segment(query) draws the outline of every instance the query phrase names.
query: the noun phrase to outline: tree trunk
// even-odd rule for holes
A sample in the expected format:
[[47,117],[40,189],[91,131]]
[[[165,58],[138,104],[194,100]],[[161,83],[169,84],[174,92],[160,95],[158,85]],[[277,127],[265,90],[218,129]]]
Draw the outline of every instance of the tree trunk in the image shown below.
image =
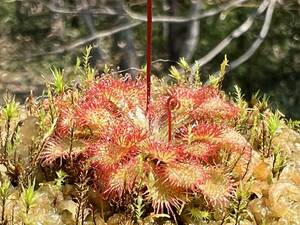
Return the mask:
[[[132,30],[131,29],[119,33],[115,35],[115,43],[119,51],[121,51],[121,56],[119,64],[121,70],[134,67],[138,67],[138,61],[134,44],[134,38]],[[136,72],[137,71],[129,69],[131,70],[128,71],[134,76]]]
[[[62,14],[53,12],[51,14],[51,32],[49,36],[56,36],[60,38],[63,38],[64,34],[65,22]],[[63,8],[64,6],[64,1],[62,0],[51,0],[51,5],[58,8]]]
[[[95,34],[96,32],[93,16],[91,12],[90,13],[89,2],[88,4],[87,0],[77,0],[77,7],[81,9],[81,10],[79,15],[82,20],[87,31],[91,36]],[[99,40],[98,40],[90,42],[89,44],[93,47],[91,51],[90,65],[94,68],[97,64],[102,58],[102,53],[99,47]]]
[[[169,23],[169,27],[168,42],[169,58],[171,61],[170,65],[171,64],[174,64],[175,61],[178,61],[179,57],[178,42],[178,33],[177,31],[179,27],[178,24],[173,23]],[[174,16],[176,15],[176,0],[168,0],[169,6],[169,15]]]
[[[120,32],[120,33],[114,35],[114,44],[115,48],[120,54],[120,60],[119,65],[121,70],[131,68],[133,67],[136,68],[140,65],[139,64],[136,52],[134,36],[132,29],[128,29],[128,30]],[[125,14],[123,11],[121,2],[115,7],[114,7],[120,15]],[[124,24],[128,23],[129,20],[128,17],[124,17],[119,21]],[[130,72],[133,77],[135,77],[137,71],[135,70],[129,69],[129,74]]]
[[[187,30],[185,40],[183,41],[183,45],[182,47],[180,56],[185,58],[188,62],[191,61],[192,58],[196,50],[199,41],[200,35],[200,20],[196,20],[183,25],[187,27]],[[201,0],[196,0],[191,6],[189,11],[189,15],[191,16],[198,15],[200,10],[201,10]]]

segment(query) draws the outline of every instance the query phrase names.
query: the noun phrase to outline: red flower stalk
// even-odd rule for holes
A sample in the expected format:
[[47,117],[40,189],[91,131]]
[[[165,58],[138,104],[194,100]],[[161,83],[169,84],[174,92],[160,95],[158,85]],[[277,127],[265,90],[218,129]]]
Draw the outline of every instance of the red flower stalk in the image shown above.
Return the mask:
[[[147,94],[146,111],[146,115],[148,115],[148,111],[150,102],[151,92],[151,70],[152,52],[152,0],[147,0],[147,57],[146,61],[147,67],[147,72],[146,76],[147,84]],[[150,117],[149,120],[150,122]]]

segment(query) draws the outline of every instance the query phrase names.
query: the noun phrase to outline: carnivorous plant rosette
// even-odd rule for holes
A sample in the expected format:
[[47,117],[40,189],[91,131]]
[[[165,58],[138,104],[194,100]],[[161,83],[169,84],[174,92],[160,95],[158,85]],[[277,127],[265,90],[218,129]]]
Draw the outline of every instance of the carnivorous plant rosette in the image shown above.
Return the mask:
[[[223,205],[231,198],[234,182],[230,172],[234,160],[227,161],[232,163],[224,163],[224,153],[238,155],[235,159],[246,165],[251,153],[251,148],[244,137],[235,130],[234,121],[238,116],[238,108],[226,98],[222,91],[212,86],[192,87],[181,83],[171,86],[164,85],[155,88],[147,114],[143,109],[146,103],[146,87],[144,79],[125,81],[108,75],[89,83],[77,92],[76,98],[70,99],[70,94],[63,93],[53,99],[57,102],[58,122],[54,134],[45,145],[41,156],[45,165],[52,165],[59,162],[74,159],[82,155],[87,169],[92,170],[95,175],[92,181],[106,200],[122,199],[134,192],[142,193],[155,212],[166,211],[173,214],[174,210],[193,197],[197,196],[206,200],[207,204],[216,205]],[[63,147],[65,142],[69,142],[73,139],[73,149]]]

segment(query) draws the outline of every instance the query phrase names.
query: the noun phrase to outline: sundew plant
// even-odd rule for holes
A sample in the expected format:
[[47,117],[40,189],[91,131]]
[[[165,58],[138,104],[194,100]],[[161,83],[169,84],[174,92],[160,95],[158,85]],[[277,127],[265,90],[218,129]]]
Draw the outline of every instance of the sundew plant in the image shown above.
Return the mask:
[[[220,67],[220,72],[205,81],[201,78],[199,71],[192,69],[183,59],[169,70],[170,74],[162,79],[151,76],[152,89],[149,101],[147,97],[147,80],[143,71],[133,78],[129,75],[123,76],[106,67],[103,75],[95,77],[95,72],[88,64],[88,47],[83,62],[77,60],[76,69],[81,75],[81,82],[71,86],[64,79],[63,70],[52,69],[54,81],[47,83],[47,92],[37,99],[30,95],[24,107],[15,103],[13,99],[7,100],[7,105],[3,107],[1,117],[1,164],[5,169],[1,176],[2,222],[10,224],[34,224],[38,222],[50,224],[140,224],[168,223],[189,224],[242,224],[242,222],[260,220],[264,224],[263,216],[251,208],[251,200],[263,197],[253,186],[257,180],[264,180],[269,185],[278,180],[286,167],[288,160],[276,139],[284,127],[288,127],[289,122],[278,111],[273,113],[269,108],[265,98],[256,97],[251,108],[244,99],[238,86],[231,98],[220,89],[228,62],[226,56]],[[4,210],[10,204],[14,210]],[[47,202],[39,209],[40,202]],[[270,220],[275,217],[271,213]],[[19,201],[16,196],[21,196]]]
[[[80,170],[87,169],[93,174],[92,184],[103,197],[121,203],[135,193],[142,193],[155,212],[160,213],[166,212],[172,215],[192,198],[202,198],[208,205],[226,205],[232,196],[235,180],[241,178],[246,173],[247,165],[251,157],[252,148],[248,141],[234,128],[239,114],[239,108],[225,97],[223,92],[219,90],[215,84],[199,86],[189,85],[181,78],[173,85],[169,86],[161,80],[153,79],[154,85],[148,112],[145,111],[146,99],[146,81],[141,77],[135,80],[129,78],[125,81],[114,77],[110,74],[106,74],[99,78],[82,84],[79,90],[70,90],[52,97],[57,122],[53,133],[46,142],[39,157],[43,166],[72,164]],[[237,165],[240,171],[232,171]]]

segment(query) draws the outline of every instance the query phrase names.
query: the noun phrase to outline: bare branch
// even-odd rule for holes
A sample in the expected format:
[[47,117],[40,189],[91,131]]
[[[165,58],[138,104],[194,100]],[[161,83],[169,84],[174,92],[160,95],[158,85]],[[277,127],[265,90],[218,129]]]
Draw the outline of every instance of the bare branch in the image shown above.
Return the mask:
[[261,14],[265,11],[269,4],[269,0],[264,0],[260,5],[256,11],[248,17],[246,21],[237,28],[234,30],[224,39],[207,54],[206,55],[195,62],[194,67],[197,63],[197,66],[202,66],[208,63],[209,62],[216,56],[226,47],[231,43],[231,41],[239,37],[244,33],[250,29],[254,22],[256,17]]
[[229,71],[234,69],[246,61],[253,55],[263,42],[265,39],[269,30],[271,23],[272,17],[276,3],[276,0],[271,0],[270,4],[268,8],[262,28],[258,37],[253,43],[249,49],[242,55],[237,59],[233,61],[230,65]]
[[[73,14],[78,14],[84,9],[79,8],[75,9],[58,7],[52,4],[49,4],[43,0],[38,0],[38,2],[39,2],[43,5],[50,11],[55,13],[64,14],[70,14],[75,15]],[[118,13],[114,10],[113,9],[108,7],[103,7],[105,8],[94,9],[96,8],[90,9],[90,10],[93,15],[97,14],[106,15],[118,15]]]
[[[131,70],[134,70],[140,72],[144,71],[145,70],[140,68],[134,67],[129,67],[129,68],[122,70],[115,71],[118,73],[122,73],[127,72]],[[174,61],[167,59],[156,59],[158,60],[151,61],[151,64],[161,63],[165,63],[170,62],[176,63],[176,61]]]
[[[233,7],[237,7],[248,0],[234,0],[230,2],[222,5],[213,9],[205,11],[205,12],[195,15],[183,17],[167,16],[154,16],[153,18],[153,22],[159,22],[178,23],[183,23],[193,21],[212,16],[216,15],[220,13],[225,10],[227,10]],[[130,17],[137,20],[143,21],[147,21],[147,17],[144,15],[133,11],[125,4],[123,4],[123,8],[124,10],[128,15]]]
[[64,53],[72,50],[83,45],[95,40],[99,38],[107,37],[122,31],[135,27],[143,23],[141,22],[133,22],[135,23],[131,23],[123,25],[118,26],[108,30],[97,32],[94,33],[94,35],[91,35],[85,38],[80,39],[67,46],[66,47],[62,46],[55,50],[47,52],[30,55],[29,57],[36,57],[46,55],[51,55]]

